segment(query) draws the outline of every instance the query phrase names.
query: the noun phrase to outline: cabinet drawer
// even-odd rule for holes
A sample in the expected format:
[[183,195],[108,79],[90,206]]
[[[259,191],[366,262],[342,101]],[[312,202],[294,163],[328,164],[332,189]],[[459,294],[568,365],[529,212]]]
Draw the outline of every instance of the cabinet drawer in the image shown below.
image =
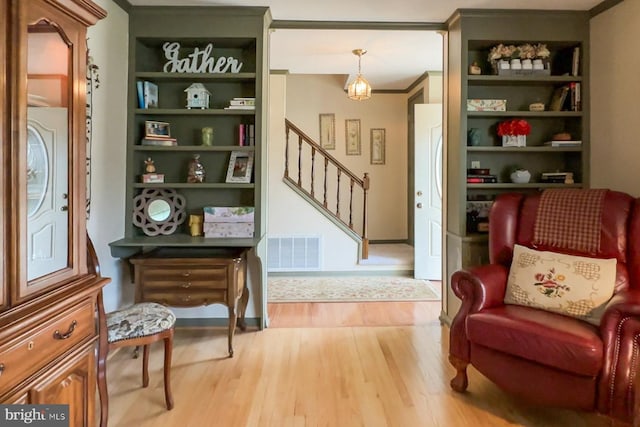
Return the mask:
[[76,306],[23,332],[16,338],[0,346],[0,363],[3,367],[0,377],[0,396],[20,381],[36,372],[46,364],[78,344],[96,335],[95,316],[94,306],[90,299]]
[[150,289],[144,288],[142,296],[142,300],[156,302],[175,307],[191,307],[205,305],[209,305],[215,303],[226,303],[227,298],[227,294],[226,290],[185,290],[180,288],[159,290],[157,289]]
[[223,289],[227,289],[227,276],[228,272],[226,267],[209,267],[205,268],[180,266],[175,268],[164,268],[142,267],[140,273],[141,282],[145,287],[162,288],[176,288],[191,289],[189,288]]

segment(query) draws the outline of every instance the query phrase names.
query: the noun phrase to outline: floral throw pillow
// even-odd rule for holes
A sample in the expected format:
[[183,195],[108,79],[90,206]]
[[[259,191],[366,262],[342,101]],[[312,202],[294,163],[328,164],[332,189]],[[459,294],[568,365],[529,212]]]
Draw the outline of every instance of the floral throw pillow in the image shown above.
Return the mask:
[[601,259],[575,256],[546,251],[539,251],[515,244],[513,260],[509,274],[504,302],[510,304],[529,306],[581,319],[593,324],[598,325],[606,307],[614,292],[616,273],[616,259]]

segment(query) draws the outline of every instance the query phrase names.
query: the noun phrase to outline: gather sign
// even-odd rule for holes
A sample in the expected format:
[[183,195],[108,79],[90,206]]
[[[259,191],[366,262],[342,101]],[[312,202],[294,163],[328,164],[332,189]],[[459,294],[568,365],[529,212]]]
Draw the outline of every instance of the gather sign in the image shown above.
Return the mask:
[[213,45],[210,43],[204,48],[195,47],[191,53],[180,59],[180,49],[181,47],[179,42],[165,42],[162,47],[167,61],[164,66],[163,72],[188,73],[239,73],[242,67],[243,63],[231,56],[221,56],[217,58],[212,56]]

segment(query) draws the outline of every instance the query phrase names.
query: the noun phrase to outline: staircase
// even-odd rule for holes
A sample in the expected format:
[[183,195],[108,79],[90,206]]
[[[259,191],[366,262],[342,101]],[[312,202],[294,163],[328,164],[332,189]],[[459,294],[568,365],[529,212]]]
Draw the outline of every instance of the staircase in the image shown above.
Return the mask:
[[367,233],[367,197],[370,184],[368,174],[364,173],[363,179],[357,176],[291,122],[285,118],[286,137],[284,182],[356,241],[360,248],[360,259],[368,259],[369,244]]

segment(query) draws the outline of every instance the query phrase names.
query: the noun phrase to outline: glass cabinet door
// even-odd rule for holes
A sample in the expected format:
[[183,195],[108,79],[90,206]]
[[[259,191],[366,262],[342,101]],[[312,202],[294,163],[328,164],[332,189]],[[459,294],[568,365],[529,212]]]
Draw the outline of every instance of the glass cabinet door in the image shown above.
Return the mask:
[[76,44],[80,43],[76,27],[68,24],[66,17],[44,13],[45,2],[36,1],[21,3],[26,9],[21,16],[25,17],[22,35],[26,43],[26,51],[22,52],[20,72],[26,75],[26,84],[21,90],[25,106],[21,106],[25,119],[21,121],[20,185],[21,189],[20,206],[20,237],[24,259],[20,265],[21,277],[16,299],[20,300],[54,287],[78,274],[79,257],[77,232],[84,223],[78,223],[78,206],[74,206],[74,199],[84,200],[84,187],[79,185],[79,178],[84,171],[84,162],[72,161],[78,158],[78,115],[73,115],[75,95],[79,71],[74,65],[74,51],[80,50]]

